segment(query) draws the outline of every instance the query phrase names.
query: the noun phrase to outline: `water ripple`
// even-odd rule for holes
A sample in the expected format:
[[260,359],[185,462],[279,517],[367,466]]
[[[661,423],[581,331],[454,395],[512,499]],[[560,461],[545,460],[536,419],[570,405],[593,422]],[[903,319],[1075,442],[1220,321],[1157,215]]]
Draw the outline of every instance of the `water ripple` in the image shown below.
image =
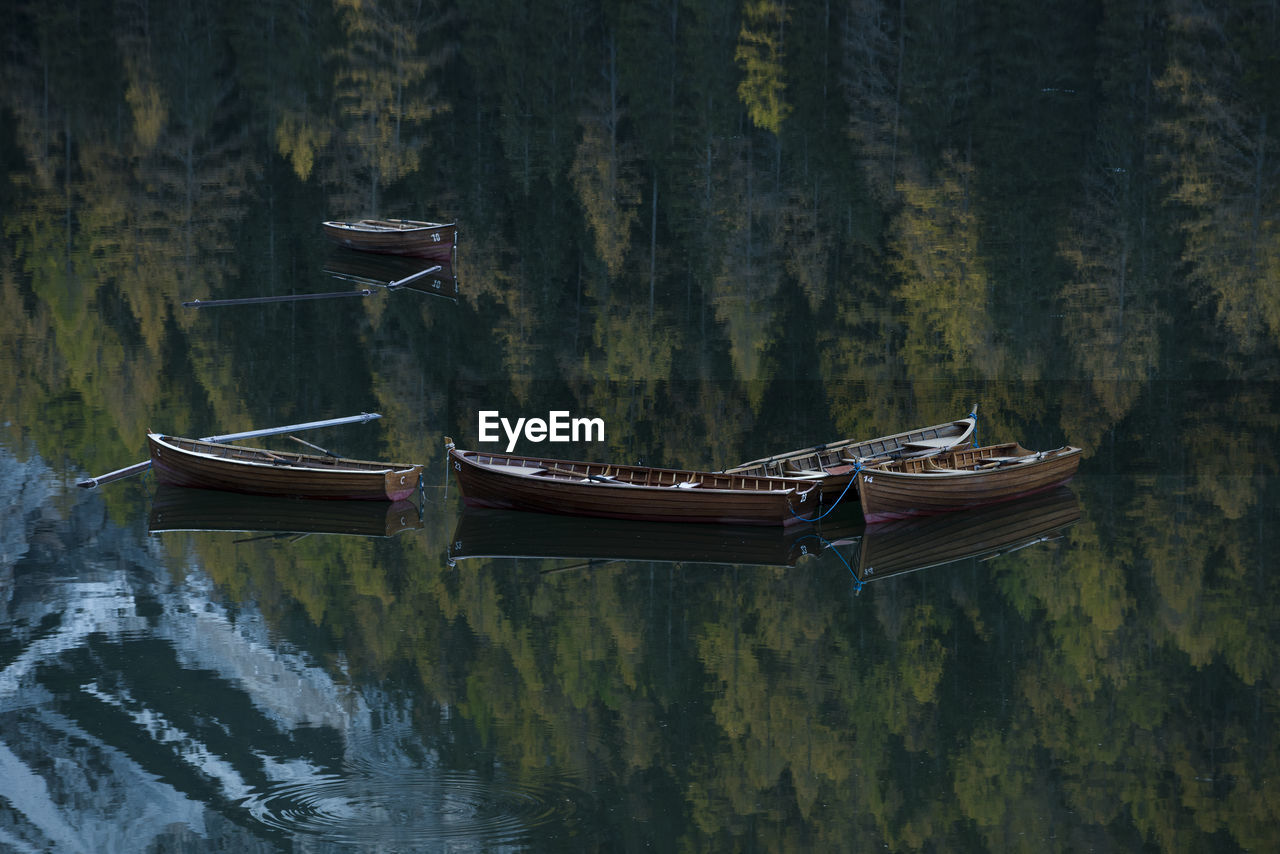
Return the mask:
[[484,778],[477,774],[428,768],[373,772],[367,769],[351,769],[347,773],[319,775],[278,784],[247,798],[242,805],[261,823],[288,833],[322,838],[331,842],[365,844],[372,843],[421,846],[462,841],[486,847],[515,844],[528,839],[533,830],[571,823],[587,795],[579,787],[562,777],[544,776],[517,780]]

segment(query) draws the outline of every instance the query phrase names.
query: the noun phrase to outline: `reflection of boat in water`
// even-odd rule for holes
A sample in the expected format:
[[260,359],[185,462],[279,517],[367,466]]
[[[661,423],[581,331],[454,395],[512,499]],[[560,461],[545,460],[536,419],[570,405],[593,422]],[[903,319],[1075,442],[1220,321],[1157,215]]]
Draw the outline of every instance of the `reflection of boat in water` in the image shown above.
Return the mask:
[[574,517],[500,509],[466,507],[460,516],[448,552],[451,561],[476,558],[571,560],[585,562],[621,560],[775,566],[794,566],[802,557],[821,551],[835,534],[827,527],[820,538],[811,526],[694,525],[678,522],[642,521]]
[[325,221],[322,226],[324,233],[338,245],[366,252],[426,258],[442,261],[453,259],[456,247],[457,228],[455,223],[441,223],[399,219],[365,219],[354,221]]
[[831,517],[819,527],[807,525],[784,528],[755,526],[709,525],[570,517],[521,511],[466,507],[460,516],[449,549],[450,562],[472,559],[517,559],[577,561],[570,569],[601,562],[641,561],[794,567],[807,555],[839,554],[829,566],[845,563],[859,584],[972,558],[986,559],[1056,538],[1080,517],[1079,505],[1072,491],[1064,486],[1018,501],[948,514],[866,526],[856,513]]
[[985,559],[1056,538],[1080,517],[1078,500],[1068,487],[1060,486],[1020,501],[1008,502],[965,511],[902,520],[869,526],[863,533],[856,570],[857,577],[864,582],[970,558]]
[[318,501],[303,499],[233,494],[220,491],[168,486],[161,484],[156,491],[148,521],[150,533],[189,531],[213,531],[272,534],[333,534],[375,537],[388,537],[423,526],[417,507],[407,499],[391,503],[353,500]]
[[351,249],[336,248],[326,260],[323,270],[336,278],[362,285],[388,288],[392,290],[407,290],[456,300],[459,293],[455,267],[451,260],[437,260],[359,252]]

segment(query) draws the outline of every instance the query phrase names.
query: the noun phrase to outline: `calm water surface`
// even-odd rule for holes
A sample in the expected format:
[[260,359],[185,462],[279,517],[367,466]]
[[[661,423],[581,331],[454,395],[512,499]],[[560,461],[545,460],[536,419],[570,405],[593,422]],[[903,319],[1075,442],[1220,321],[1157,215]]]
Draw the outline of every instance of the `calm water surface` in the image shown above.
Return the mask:
[[[1201,64],[1194,21],[1159,2],[1149,31],[1107,5],[997,23],[969,5],[786,4],[785,28],[772,4],[705,3],[636,9],[510,10],[490,2],[428,20],[395,3],[326,6],[301,19],[267,4],[238,4],[13,11],[0,126],[0,409],[0,849],[18,851],[382,851],[1273,850],[1280,841],[1280,586],[1277,575],[1280,314],[1264,248],[1276,208],[1267,62],[1252,38]],[[833,438],[874,436],[962,417],[978,405],[980,442],[1085,448],[1080,474],[1069,486],[998,508],[867,529],[855,505],[786,530],[597,521],[465,508],[444,465],[445,437],[476,448],[480,410],[533,418],[558,410],[605,420],[606,439],[554,446],[555,456],[711,469]],[[350,456],[423,462],[424,488],[406,504],[281,502],[160,487],[148,474],[85,490],[75,482],[144,459],[147,430],[199,436],[377,411],[379,421],[305,434],[308,440]],[[376,214],[459,221],[458,262],[409,290],[378,287],[417,268],[326,246],[319,221]],[[751,52],[771,33],[785,34],[781,67]],[[1239,140],[1195,137],[1205,127],[1239,128]],[[1241,171],[1223,151],[1265,153]]]

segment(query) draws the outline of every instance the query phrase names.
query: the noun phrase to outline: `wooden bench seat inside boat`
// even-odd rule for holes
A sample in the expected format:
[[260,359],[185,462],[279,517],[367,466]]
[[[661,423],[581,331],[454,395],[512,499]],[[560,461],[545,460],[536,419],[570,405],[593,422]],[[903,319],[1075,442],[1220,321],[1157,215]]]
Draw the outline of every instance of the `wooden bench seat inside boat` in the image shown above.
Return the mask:
[[789,460],[784,462],[781,468],[781,474],[786,477],[790,478],[805,479],[820,479],[828,476],[827,471],[803,468],[794,461]]

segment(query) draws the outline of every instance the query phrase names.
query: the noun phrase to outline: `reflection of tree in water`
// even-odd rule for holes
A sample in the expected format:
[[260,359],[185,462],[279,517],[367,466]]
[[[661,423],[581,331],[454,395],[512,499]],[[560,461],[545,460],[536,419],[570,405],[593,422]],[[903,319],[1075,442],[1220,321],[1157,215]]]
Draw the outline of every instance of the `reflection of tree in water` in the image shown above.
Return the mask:
[[[1266,675],[1277,651],[1265,616],[1274,592],[1256,567],[1274,543],[1257,537],[1260,510],[1178,542],[1187,514],[1213,512],[1205,502],[1172,482],[1106,478],[1079,483],[1085,517],[1055,539],[980,561],[964,561],[880,581],[855,593],[846,570],[811,557],[793,567],[726,567],[618,561],[542,575],[554,561],[479,558],[450,568],[402,537],[403,550],[318,566],[315,552],[291,565],[286,552],[233,583],[238,595],[254,595],[269,613],[301,605],[326,633],[340,635],[357,680],[413,675],[426,702],[446,704],[498,738],[495,748],[512,763],[566,768],[649,799],[677,792],[686,822],[671,826],[693,847],[713,847],[744,834],[780,847],[817,847],[883,840],[894,850],[975,832],[994,850],[1057,831],[1119,847],[1135,832],[1175,851],[1226,830],[1245,847],[1268,838],[1254,810],[1275,764]],[[1174,523],[1129,541],[1116,535],[1113,510],[1091,511],[1119,502]],[[230,562],[208,564],[221,584]]]
[[1216,309],[1217,319],[1233,342],[1247,352],[1273,349],[1280,340],[1280,235],[1276,224],[1278,157],[1273,117],[1276,109],[1274,87],[1249,85],[1261,76],[1271,77],[1274,67],[1273,47],[1278,28],[1274,16],[1260,9],[1235,16],[1224,9],[1175,3],[1171,14],[1170,61],[1157,86],[1169,105],[1169,119],[1160,125],[1173,201],[1186,207],[1181,225],[1185,239],[1182,261],[1187,265],[1191,297]]
[[633,146],[620,138],[620,126],[625,116],[617,90],[616,48],[612,43],[607,46],[604,75],[609,79],[607,89],[582,113],[579,141],[570,174],[580,199],[586,221],[594,236],[594,246],[610,277],[618,276],[630,245],[632,230],[638,218],[639,193],[636,179]]
[[[386,207],[381,194],[384,187],[435,163],[431,148],[424,136],[429,120],[450,110],[450,104],[441,96],[435,74],[451,52],[449,43],[437,41],[437,34],[449,17],[439,4],[390,0],[368,3],[341,0],[336,4],[345,42],[339,49],[333,91],[335,110],[336,173],[337,195],[331,202],[336,211],[363,211],[376,216]],[[356,201],[357,182],[363,179],[366,189],[363,199]]]

